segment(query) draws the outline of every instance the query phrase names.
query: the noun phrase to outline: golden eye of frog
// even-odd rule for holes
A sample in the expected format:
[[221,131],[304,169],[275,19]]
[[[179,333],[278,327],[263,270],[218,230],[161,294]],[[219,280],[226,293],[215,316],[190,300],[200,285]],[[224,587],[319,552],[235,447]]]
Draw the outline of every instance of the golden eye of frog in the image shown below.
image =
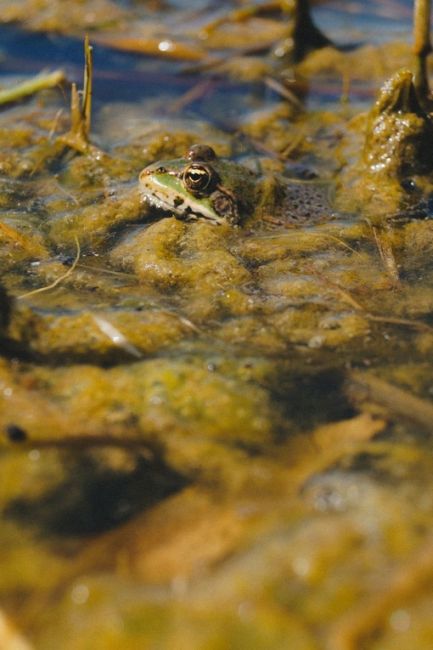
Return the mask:
[[212,148],[206,145],[192,145],[185,158],[151,164],[142,171],[139,178],[141,192],[143,200],[155,208],[172,214],[180,219],[191,221],[202,219],[217,224],[238,225],[247,218],[255,216],[265,218],[277,223],[306,222],[317,220],[330,215],[331,211],[328,200],[329,185],[316,181],[289,180],[281,176],[262,177],[244,166],[218,157]]

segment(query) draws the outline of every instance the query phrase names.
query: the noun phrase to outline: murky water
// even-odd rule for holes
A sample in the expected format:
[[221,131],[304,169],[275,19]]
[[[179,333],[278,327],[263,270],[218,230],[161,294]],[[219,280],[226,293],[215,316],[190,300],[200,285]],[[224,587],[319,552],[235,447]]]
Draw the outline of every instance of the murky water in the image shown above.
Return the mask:
[[[315,22],[340,47],[315,50],[297,63],[275,60],[268,48],[284,36],[284,20],[273,10],[245,22],[223,21],[204,40],[203,27],[245,2],[96,2],[73,4],[0,3],[2,27],[1,82],[10,87],[46,68],[63,68],[68,79],[82,85],[83,35],[88,29],[94,46],[93,105],[90,144],[70,137],[69,85],[48,89],[3,107],[0,114],[0,267],[1,271],[0,454],[2,525],[0,535],[0,646],[6,648],[281,648],[343,650],[407,647],[428,650],[432,644],[432,477],[433,228],[428,200],[430,176],[425,172],[406,178],[399,191],[424,192],[421,212],[390,209],[397,194],[393,184],[374,185],[361,163],[368,112],[384,80],[402,66],[411,66],[411,2],[323,2],[314,7]],[[179,220],[154,210],[138,194],[138,174],[149,163],[179,158],[195,143],[209,144],[221,155],[268,174],[268,193],[274,177],[326,183],[332,198],[329,213],[297,225],[276,219],[278,205],[233,226]],[[176,46],[175,58],[166,53],[170,39]]]

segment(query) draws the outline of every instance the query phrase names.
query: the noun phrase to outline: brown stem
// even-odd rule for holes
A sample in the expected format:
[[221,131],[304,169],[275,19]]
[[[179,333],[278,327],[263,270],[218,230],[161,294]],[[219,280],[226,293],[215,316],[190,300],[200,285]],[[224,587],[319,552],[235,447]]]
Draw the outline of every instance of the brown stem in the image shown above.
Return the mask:
[[347,394],[356,403],[371,402],[385,408],[389,415],[390,419],[397,420],[403,419],[413,423],[428,432],[432,433],[433,413],[433,404],[426,400],[412,394],[404,389],[395,386],[384,380],[369,373],[360,371],[353,371],[348,374],[346,386]]
[[428,99],[430,91],[428,81],[427,62],[427,58],[432,50],[430,32],[431,0],[414,0],[413,35],[413,50],[415,57],[414,82],[420,99]]

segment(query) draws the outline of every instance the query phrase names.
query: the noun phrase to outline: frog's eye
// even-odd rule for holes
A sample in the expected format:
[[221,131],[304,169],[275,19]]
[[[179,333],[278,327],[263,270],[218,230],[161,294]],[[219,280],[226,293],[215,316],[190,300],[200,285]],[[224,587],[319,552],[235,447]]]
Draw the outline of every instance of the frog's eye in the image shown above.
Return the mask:
[[183,174],[183,181],[187,189],[192,192],[202,192],[210,189],[211,186],[214,179],[214,173],[210,167],[201,164],[193,163],[186,168]]

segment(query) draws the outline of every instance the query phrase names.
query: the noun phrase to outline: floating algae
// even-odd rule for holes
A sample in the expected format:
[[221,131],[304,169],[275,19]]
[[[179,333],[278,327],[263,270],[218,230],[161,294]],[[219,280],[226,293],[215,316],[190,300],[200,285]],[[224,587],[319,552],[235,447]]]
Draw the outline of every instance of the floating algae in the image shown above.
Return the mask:
[[[214,59],[225,60],[229,45],[216,49],[217,37],[244,32],[252,42],[259,19],[275,32],[279,3],[262,3],[259,15],[238,25],[219,3],[203,2],[196,13],[160,1],[125,9],[100,1],[66,5],[62,17],[58,3],[18,2],[0,9],[0,19],[27,20],[30,29],[56,29],[61,16],[64,31],[78,34],[85,23],[96,30],[94,42],[93,108],[75,92],[72,125],[68,97],[50,88],[0,114],[0,467],[1,473],[0,646],[87,648],[151,647],[202,648],[295,648],[301,650],[410,647],[428,650],[432,646],[431,523],[433,516],[431,430],[433,234],[429,202],[430,162],[416,153],[430,142],[430,116],[406,45],[392,46],[382,69],[372,45],[345,53],[329,46],[307,55],[295,70],[308,75],[309,93],[304,80],[285,78],[266,52],[238,50],[244,66],[251,64],[253,83],[231,71],[229,80]],[[200,193],[210,164],[209,149],[193,147],[197,142],[249,169],[251,178],[267,178],[267,198],[280,198],[275,178],[337,187],[325,220],[284,221],[268,200],[265,219],[245,218],[236,226],[178,219],[143,202],[137,185],[140,172],[156,161],[177,160],[193,150],[188,188]],[[151,18],[147,37],[183,39],[188,28],[216,23],[208,41],[184,40],[208,54],[190,77],[161,66],[157,87],[148,59],[117,59],[109,70],[100,62],[98,39],[137,36],[128,28],[142,10]],[[404,103],[383,103],[391,90]],[[145,87],[132,103],[129,94],[142,83]],[[122,92],[122,75],[128,79],[128,92],[117,101]],[[380,93],[383,80],[404,66]],[[344,44],[344,35],[336,33],[331,40]],[[242,197],[255,210],[255,196]],[[319,26],[326,7],[314,14]]]

